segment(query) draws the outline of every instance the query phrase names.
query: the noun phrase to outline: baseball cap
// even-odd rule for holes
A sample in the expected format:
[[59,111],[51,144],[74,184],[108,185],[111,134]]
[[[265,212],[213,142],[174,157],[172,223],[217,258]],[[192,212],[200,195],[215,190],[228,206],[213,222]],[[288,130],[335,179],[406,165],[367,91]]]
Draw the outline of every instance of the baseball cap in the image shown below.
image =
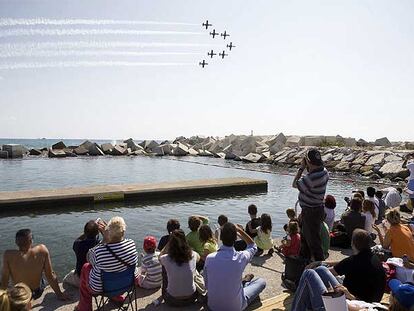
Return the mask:
[[396,279],[391,279],[388,284],[392,292],[394,298],[404,307],[408,309],[410,309],[413,305],[414,307],[414,285],[406,283],[400,283],[402,282]]
[[144,242],[143,245],[144,251],[153,250],[157,249],[156,248],[156,238],[152,236],[147,236],[144,238]]
[[316,149],[314,148],[312,148],[308,150],[306,154],[306,157],[309,162],[314,165],[319,166],[323,165],[323,163],[320,152]]

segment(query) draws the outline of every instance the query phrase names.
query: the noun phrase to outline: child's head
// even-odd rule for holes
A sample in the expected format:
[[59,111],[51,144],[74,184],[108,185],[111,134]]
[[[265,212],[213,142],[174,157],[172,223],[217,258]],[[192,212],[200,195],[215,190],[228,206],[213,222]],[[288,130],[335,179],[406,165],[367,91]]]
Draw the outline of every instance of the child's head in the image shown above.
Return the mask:
[[292,208],[288,208],[286,211],[286,213],[289,219],[293,219],[296,218],[296,214],[294,209]]
[[272,222],[271,218],[269,214],[264,213],[264,214],[261,215],[261,230],[266,233],[269,233],[272,229]]
[[155,252],[156,248],[157,241],[156,241],[155,237],[151,236],[146,236],[144,239],[143,248],[144,250],[147,254],[151,254]]
[[228,222],[228,217],[224,215],[220,215],[218,218],[218,223],[221,227],[226,223]]
[[170,219],[167,223],[167,230],[169,234],[175,230],[181,229],[180,228],[180,224],[178,220],[176,219]]
[[201,225],[201,227],[199,229],[199,236],[200,240],[202,243],[206,243],[208,241],[213,239],[213,233],[209,225]]
[[362,203],[362,211],[366,213],[367,212],[371,213],[374,219],[376,217],[375,210],[375,206],[373,202],[368,200],[364,200]]
[[191,231],[197,231],[202,223],[200,219],[198,217],[194,216],[190,216],[188,220],[188,225]]
[[336,207],[336,200],[334,196],[330,195],[326,195],[324,202],[324,206],[329,209],[335,209]]
[[288,233],[291,234],[297,234],[299,231],[299,227],[297,222],[293,221],[288,224]]
[[250,204],[248,207],[248,211],[249,215],[253,216],[257,215],[257,206],[253,204]]

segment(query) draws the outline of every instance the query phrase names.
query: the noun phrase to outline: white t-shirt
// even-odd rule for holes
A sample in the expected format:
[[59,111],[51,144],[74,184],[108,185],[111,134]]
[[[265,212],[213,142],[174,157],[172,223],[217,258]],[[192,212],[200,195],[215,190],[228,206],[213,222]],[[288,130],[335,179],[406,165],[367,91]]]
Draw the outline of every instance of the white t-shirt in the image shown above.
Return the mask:
[[365,215],[365,230],[370,233],[374,232],[373,231],[373,224],[375,224],[375,220],[370,212],[364,212],[361,214]]
[[326,207],[324,208],[326,215],[325,222],[328,226],[330,231],[332,231],[333,226],[335,218],[335,211],[334,209],[330,209]]

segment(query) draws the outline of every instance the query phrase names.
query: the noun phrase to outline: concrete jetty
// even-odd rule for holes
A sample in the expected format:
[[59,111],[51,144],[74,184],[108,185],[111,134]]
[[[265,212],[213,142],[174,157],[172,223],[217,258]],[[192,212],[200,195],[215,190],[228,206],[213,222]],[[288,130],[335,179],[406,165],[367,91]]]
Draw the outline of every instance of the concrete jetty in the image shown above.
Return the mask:
[[202,196],[236,194],[254,192],[267,192],[267,180],[262,180],[247,178],[221,178],[219,179],[210,179],[144,184],[107,185],[69,188],[42,190],[28,190],[20,191],[0,192],[0,212],[8,208],[23,207],[27,208],[41,206],[57,206],[81,204],[87,204],[113,201],[154,200],[161,200],[191,196]]

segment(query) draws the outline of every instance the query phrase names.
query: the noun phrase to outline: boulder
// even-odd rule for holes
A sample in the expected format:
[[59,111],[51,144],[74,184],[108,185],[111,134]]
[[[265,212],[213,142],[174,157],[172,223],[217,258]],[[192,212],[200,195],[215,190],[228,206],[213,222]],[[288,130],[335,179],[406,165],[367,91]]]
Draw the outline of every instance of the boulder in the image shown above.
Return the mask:
[[404,145],[405,149],[410,150],[414,150],[414,142],[405,142]]
[[370,166],[379,165],[383,163],[385,159],[385,153],[381,153],[371,156],[365,164],[366,166]]
[[5,159],[9,158],[8,157],[8,152],[6,151],[0,150],[0,158]]
[[372,166],[360,166],[359,172],[362,174],[368,171],[373,171],[374,167]]
[[302,146],[304,142],[304,139],[302,137],[298,136],[288,136],[285,145],[289,147],[295,147]]
[[369,143],[363,139],[361,139],[363,138],[359,139],[356,143],[357,146],[361,147],[365,147],[369,146]]
[[382,137],[384,138],[380,138],[376,140],[374,144],[376,145],[374,146],[390,147],[392,146],[391,142],[389,141],[387,137]]
[[403,159],[400,156],[393,154],[386,156],[384,160],[386,161],[384,162],[391,162],[400,161]]
[[262,158],[266,160],[270,160],[271,159],[271,155],[270,151],[267,151],[262,153]]
[[360,165],[352,165],[350,169],[351,172],[356,174],[357,173],[358,173],[362,166]]
[[242,161],[253,163],[256,163],[262,160],[263,158],[263,156],[259,154],[255,153],[250,153],[245,156],[241,157]]
[[282,133],[280,133],[276,135],[271,137],[270,138],[265,140],[265,143],[270,147],[274,145],[275,144],[282,146],[286,143],[287,139],[285,135]]
[[173,155],[176,156],[184,156],[188,154],[189,152],[189,148],[185,145],[182,143],[178,142],[177,146],[173,149]]
[[2,146],[2,151],[6,151],[8,154],[8,158],[22,158],[23,156],[23,146],[18,144],[6,144]]
[[162,144],[160,145],[156,148],[154,148],[154,152],[158,154],[159,155],[172,155],[173,153],[173,149],[178,145],[174,144],[168,143],[166,144]]
[[344,155],[345,154],[339,153],[337,154],[333,157],[334,162],[335,161],[341,161],[343,159]]
[[344,138],[343,140],[343,144],[347,147],[355,147],[357,144],[357,142],[355,138]]
[[42,155],[42,151],[38,149],[33,149],[35,148],[31,149],[30,148],[29,155],[36,156]]
[[191,148],[189,148],[188,151],[189,155],[193,156],[197,156],[198,154],[198,153],[195,149]]
[[340,160],[346,162],[351,162],[356,158],[356,154],[355,153],[351,153],[351,154],[345,156]]
[[360,174],[363,176],[368,177],[374,174],[375,173],[371,170],[367,170],[369,171],[366,171]]
[[225,159],[235,159],[236,157],[236,156],[233,151],[233,146],[231,145],[227,145],[229,146],[225,147],[221,153],[225,154],[224,160]]
[[355,159],[352,163],[354,164],[358,164],[363,165],[367,162],[370,157],[371,156],[364,153],[360,153]]
[[67,156],[64,150],[62,149],[55,150],[51,149],[49,149],[48,156],[51,158],[63,158]]
[[88,148],[87,150],[84,146],[80,146],[76,148],[75,148],[73,152],[77,155],[87,155],[88,153]]
[[101,145],[101,150],[106,154],[110,154],[112,153],[112,149],[115,147],[110,143],[105,143]]
[[329,153],[322,156],[322,161],[324,162],[328,162],[334,159],[333,155],[331,154],[333,153]]
[[112,155],[116,156],[125,155],[128,153],[127,147],[126,149],[124,146],[117,145],[116,144],[112,150]]
[[232,141],[233,150],[232,150],[235,155],[241,157],[248,155],[250,153],[256,153],[256,149],[258,145],[259,146],[258,142],[258,138],[253,136],[248,136],[247,138],[240,140],[242,141],[236,140]]
[[213,155],[210,151],[202,149],[201,148],[198,152],[200,153],[197,155],[201,156],[206,157],[210,156],[209,157],[213,156]]
[[82,146],[87,149],[89,150],[89,147],[94,144],[88,140],[87,140],[80,145],[81,146]]
[[98,156],[105,155],[105,154],[100,148],[97,144],[93,144],[89,147],[88,151],[89,155],[94,156]]
[[409,172],[408,169],[404,168],[403,169],[404,161],[396,161],[394,162],[389,162],[384,164],[378,172],[382,175],[380,176],[386,177],[392,179],[399,177],[404,179],[405,178],[409,176]]
[[127,144],[127,148],[129,148],[133,151],[140,150],[142,150],[142,147],[135,143],[135,141],[131,138],[128,139],[123,142],[126,144]]
[[67,148],[67,146],[62,142],[64,141],[60,141],[58,142],[54,144],[53,144],[51,149],[55,150],[59,150]]
[[337,171],[347,172],[350,171],[350,163],[346,162],[340,162],[333,168]]
[[[127,155],[136,156],[141,156],[148,155],[148,153],[147,153],[142,149],[137,149],[139,150],[132,151]],[[129,147],[127,150],[131,150]]]
[[303,141],[303,145],[306,146],[320,146],[325,142],[326,142],[325,138],[322,136],[305,136]]
[[[156,141],[152,140],[145,140],[139,144],[145,151],[150,151],[155,148],[159,146],[159,145]],[[128,147],[129,149],[129,146]]]

